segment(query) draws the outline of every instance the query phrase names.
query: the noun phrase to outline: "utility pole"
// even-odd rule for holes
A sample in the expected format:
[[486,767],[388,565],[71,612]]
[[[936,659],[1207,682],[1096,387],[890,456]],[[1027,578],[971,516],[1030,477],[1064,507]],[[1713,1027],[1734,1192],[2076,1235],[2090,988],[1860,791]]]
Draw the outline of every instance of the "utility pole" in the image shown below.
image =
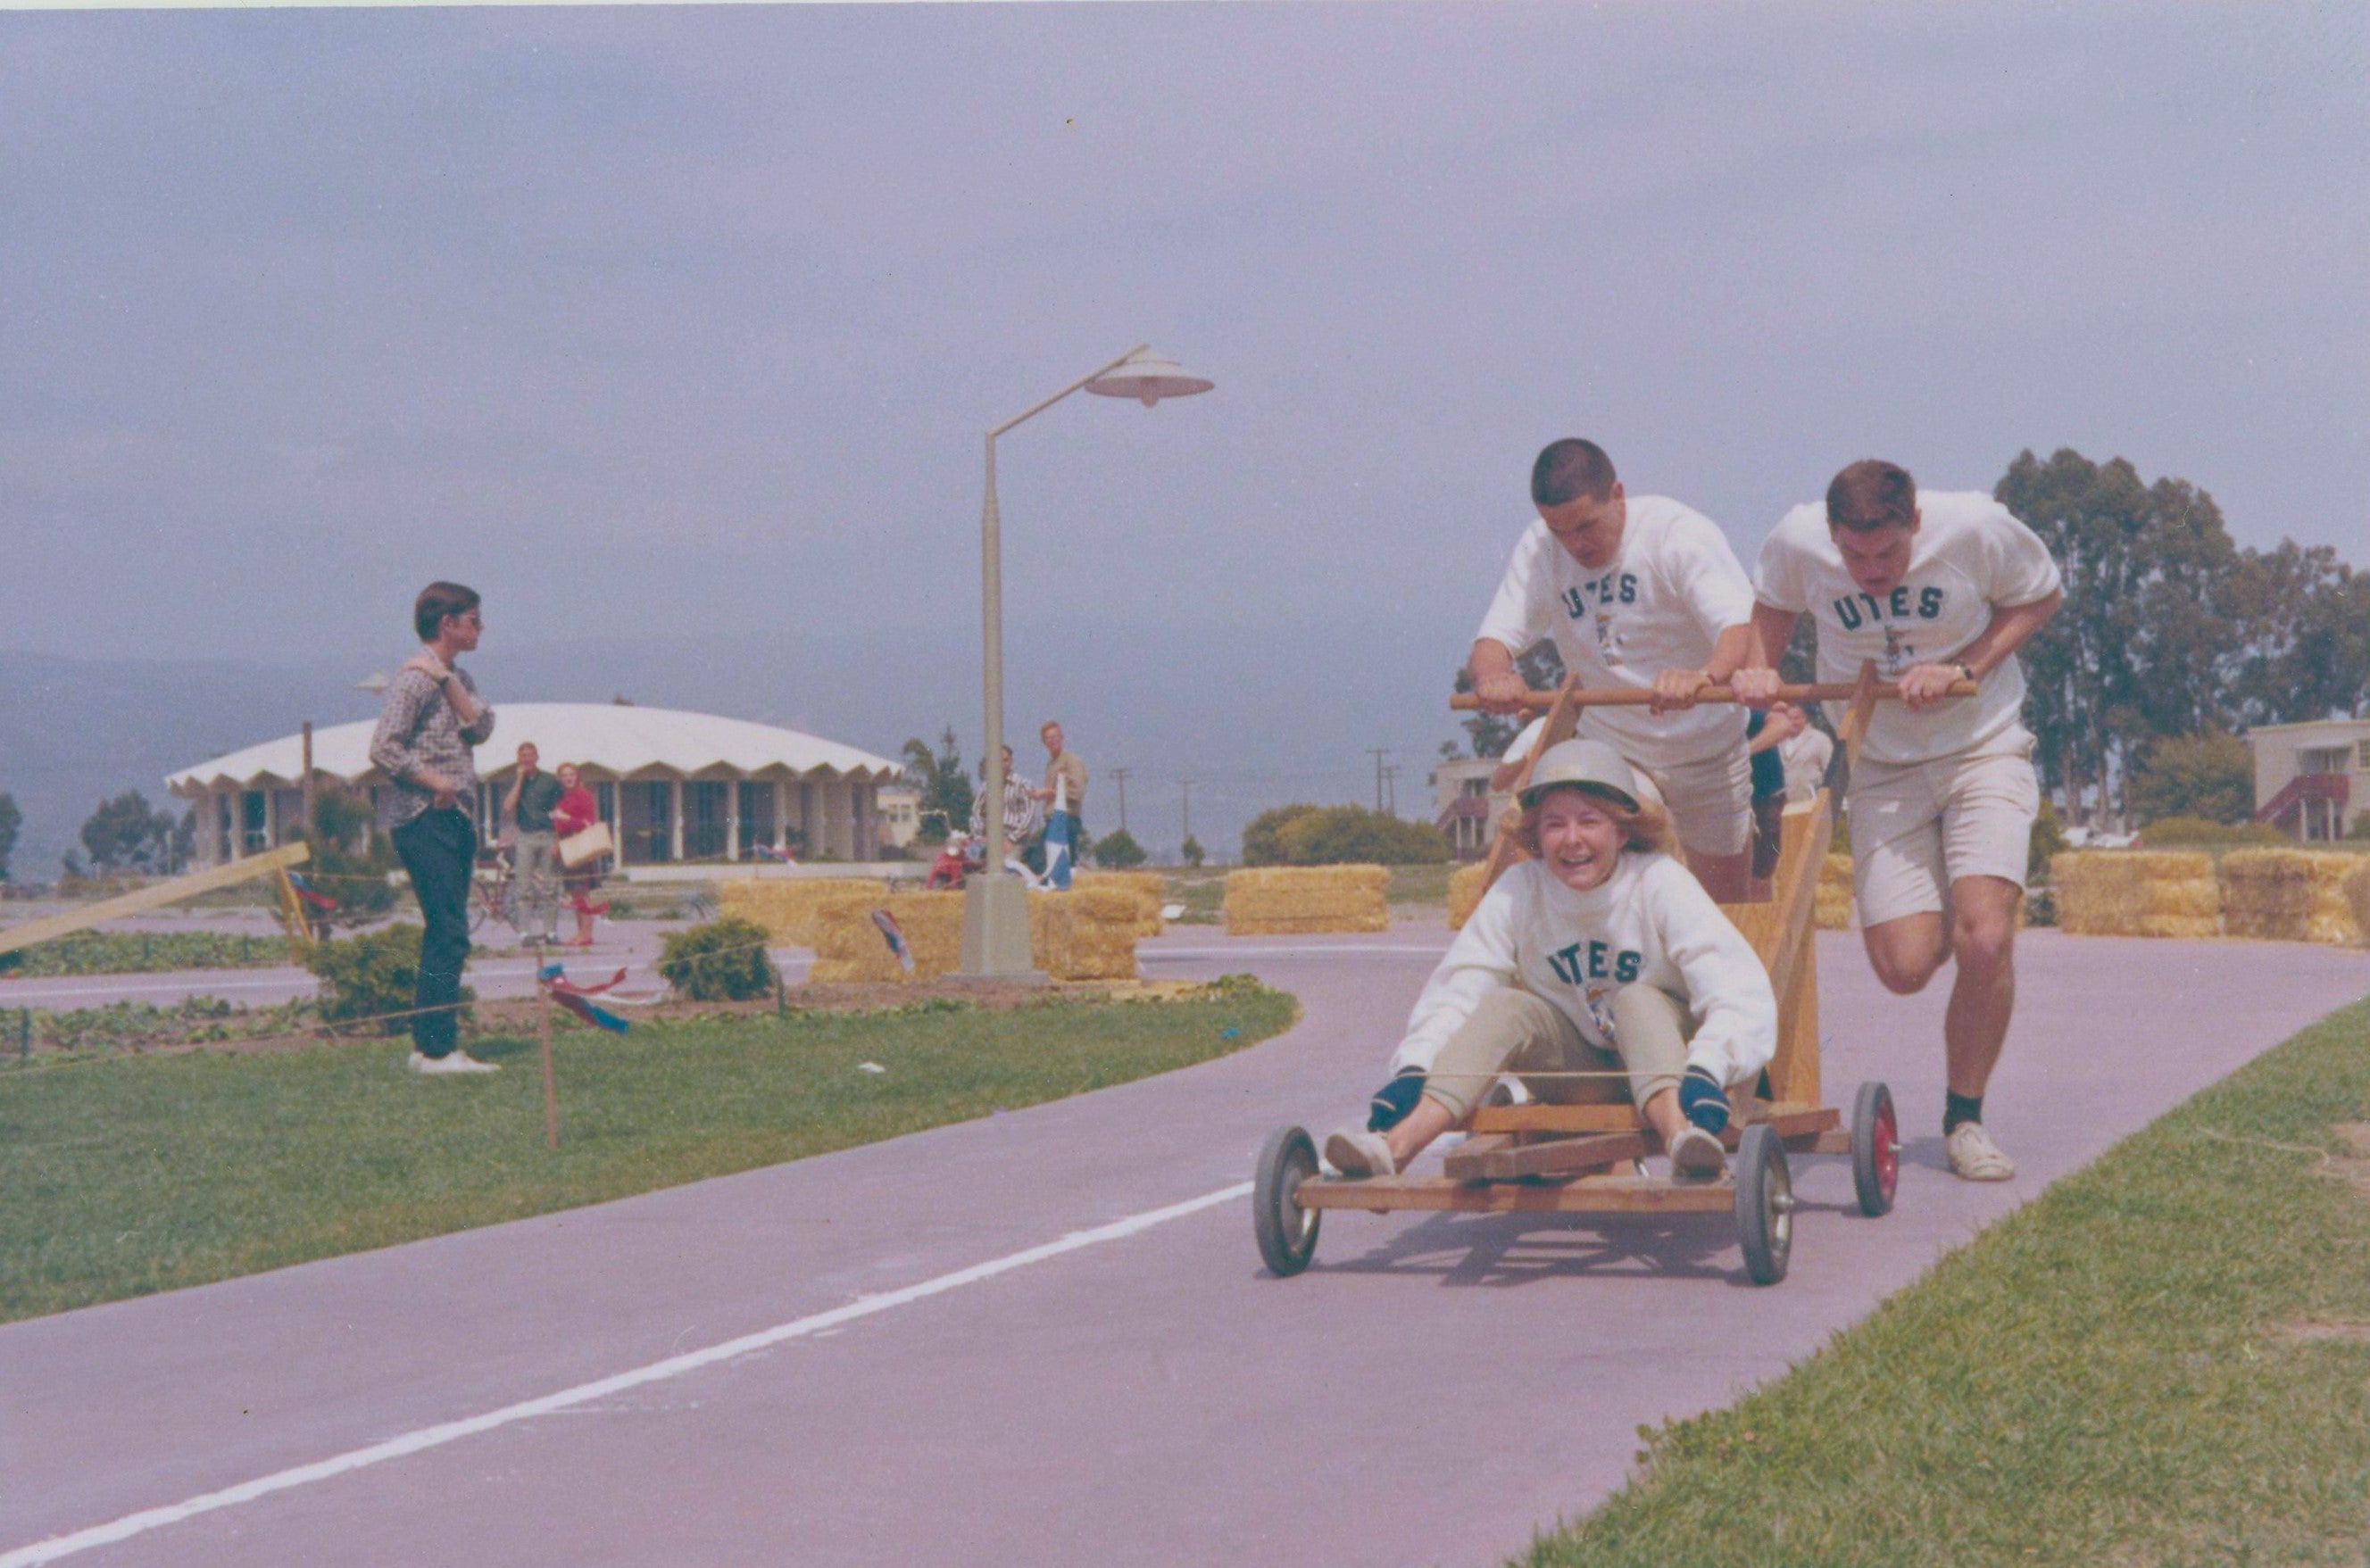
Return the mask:
[[1183,824],[1183,838],[1189,840],[1192,837],[1191,830],[1190,816],[1190,792],[1194,781],[1189,778],[1180,781],[1183,796],[1182,820]]
[[1120,830],[1124,832],[1127,827],[1126,817],[1125,784],[1133,770],[1126,767],[1115,767],[1110,771],[1117,785],[1119,808]]
[[1390,753],[1386,748],[1368,749],[1375,762],[1375,809],[1378,814],[1384,810],[1384,758]]
[[1400,769],[1398,764],[1390,764],[1383,769],[1386,783],[1389,814],[1396,817],[1396,777]]

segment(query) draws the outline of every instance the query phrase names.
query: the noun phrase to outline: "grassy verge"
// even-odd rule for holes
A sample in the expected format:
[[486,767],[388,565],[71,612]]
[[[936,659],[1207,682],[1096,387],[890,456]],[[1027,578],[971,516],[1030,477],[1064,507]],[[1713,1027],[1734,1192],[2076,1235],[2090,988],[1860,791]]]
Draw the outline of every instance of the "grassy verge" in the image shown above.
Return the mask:
[[2370,1120],[2370,1002],[2338,1013],[2169,1115],[1962,1249],[1800,1368],[1731,1409],[1647,1433],[1646,1463],[1629,1485],[1593,1516],[1538,1544],[1531,1564],[2065,1564],[2348,1563],[2370,1560],[2370,1161],[2348,1159],[2332,1126]]
[[[289,941],[277,935],[205,932],[90,932],[86,930],[0,956],[0,969],[27,978],[157,972],[199,968],[227,968],[282,966],[292,962]],[[0,1006],[6,1002],[6,988],[0,984]]]
[[404,1071],[405,1042],[75,1060],[0,1073],[0,1322],[185,1286],[606,1199],[835,1150],[1122,1082],[1220,1056],[1283,1030],[1294,1015],[1289,996],[1233,979],[1171,1001],[1056,1001],[999,1012],[944,1001],[873,1013],[814,1013],[643,1025],[623,1038],[571,1029],[557,1041],[563,1123],[561,1150],[546,1150],[535,1049],[531,1039],[490,1037],[471,1047],[509,1070],[482,1079],[421,1080]]

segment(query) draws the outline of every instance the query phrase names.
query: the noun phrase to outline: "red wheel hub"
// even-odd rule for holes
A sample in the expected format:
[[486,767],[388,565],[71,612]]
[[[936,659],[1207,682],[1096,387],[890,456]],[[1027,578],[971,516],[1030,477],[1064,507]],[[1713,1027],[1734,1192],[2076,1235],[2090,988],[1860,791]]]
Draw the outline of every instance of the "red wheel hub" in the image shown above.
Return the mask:
[[1894,1108],[1888,1103],[1881,1107],[1875,1120],[1874,1152],[1875,1169],[1880,1187],[1889,1200],[1896,1190],[1899,1162],[1899,1142]]

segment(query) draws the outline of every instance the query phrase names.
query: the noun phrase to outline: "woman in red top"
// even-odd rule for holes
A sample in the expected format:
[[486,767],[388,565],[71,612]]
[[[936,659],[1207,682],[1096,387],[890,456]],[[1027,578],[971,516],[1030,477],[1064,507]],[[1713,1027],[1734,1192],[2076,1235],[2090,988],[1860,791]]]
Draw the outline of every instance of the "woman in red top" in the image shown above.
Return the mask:
[[[560,765],[557,774],[564,793],[550,812],[555,837],[560,841],[588,829],[598,820],[598,806],[592,792],[581,784],[580,770],[572,763]],[[599,857],[563,871],[563,886],[577,918],[577,933],[569,945],[591,946],[594,916],[605,906],[593,906],[589,897],[601,879]]]

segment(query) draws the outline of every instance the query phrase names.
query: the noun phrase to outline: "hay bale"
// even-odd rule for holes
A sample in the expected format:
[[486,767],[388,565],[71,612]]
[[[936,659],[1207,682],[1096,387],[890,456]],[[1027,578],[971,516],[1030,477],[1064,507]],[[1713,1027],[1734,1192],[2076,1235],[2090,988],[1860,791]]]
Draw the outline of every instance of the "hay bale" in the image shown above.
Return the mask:
[[1830,853],[1822,860],[1814,894],[1814,926],[1822,930],[1848,930],[1853,925],[1853,861],[1849,854]]
[[1483,897],[1487,863],[1480,862],[1462,866],[1451,876],[1447,890],[1448,924],[1452,930],[1461,930]]
[[1067,893],[1031,893],[1029,897],[1032,960],[1051,977],[1059,980],[1133,979],[1136,973],[1135,945],[1141,927],[1139,900],[1135,889],[1112,886],[1076,886]]
[[1136,902],[1137,936],[1159,936],[1165,928],[1160,910],[1166,901],[1167,877],[1159,872],[1098,870],[1076,873],[1073,887],[1122,887],[1131,891]]
[[2221,935],[2225,903],[2211,855],[2198,852],[2077,851],[2058,853],[2050,860],[2058,928],[2071,934],[2101,934],[2195,939]]
[[2225,915],[2230,935],[2349,945],[2363,942],[2365,928],[2357,919],[2346,887],[2350,877],[2362,869],[2362,863],[2352,854],[2279,849],[2237,851],[2222,857],[2221,871]]
[[888,883],[877,878],[771,878],[725,881],[719,886],[719,913],[747,919],[765,929],[774,942],[814,948],[818,921],[825,909],[834,904],[871,899],[870,908],[879,908],[891,896]]
[[2370,943],[2370,856],[2356,856],[2354,868],[2347,873],[2340,886],[2355,925],[2357,943]]
[[[809,979],[818,982],[892,982],[932,979],[960,968],[963,898],[960,891],[903,893],[879,898],[844,898],[823,906],[814,928],[816,960]],[[1028,896],[1032,963],[1055,979],[1130,979],[1135,975],[1135,944],[1139,924],[1138,900],[1133,888],[1106,886],[1057,893],[1030,892]],[[915,964],[908,975],[871,917],[883,910],[898,922]]]
[[1256,867],[1228,873],[1223,908],[1229,934],[1271,934],[1386,931],[1388,871],[1378,864],[1302,867]]

